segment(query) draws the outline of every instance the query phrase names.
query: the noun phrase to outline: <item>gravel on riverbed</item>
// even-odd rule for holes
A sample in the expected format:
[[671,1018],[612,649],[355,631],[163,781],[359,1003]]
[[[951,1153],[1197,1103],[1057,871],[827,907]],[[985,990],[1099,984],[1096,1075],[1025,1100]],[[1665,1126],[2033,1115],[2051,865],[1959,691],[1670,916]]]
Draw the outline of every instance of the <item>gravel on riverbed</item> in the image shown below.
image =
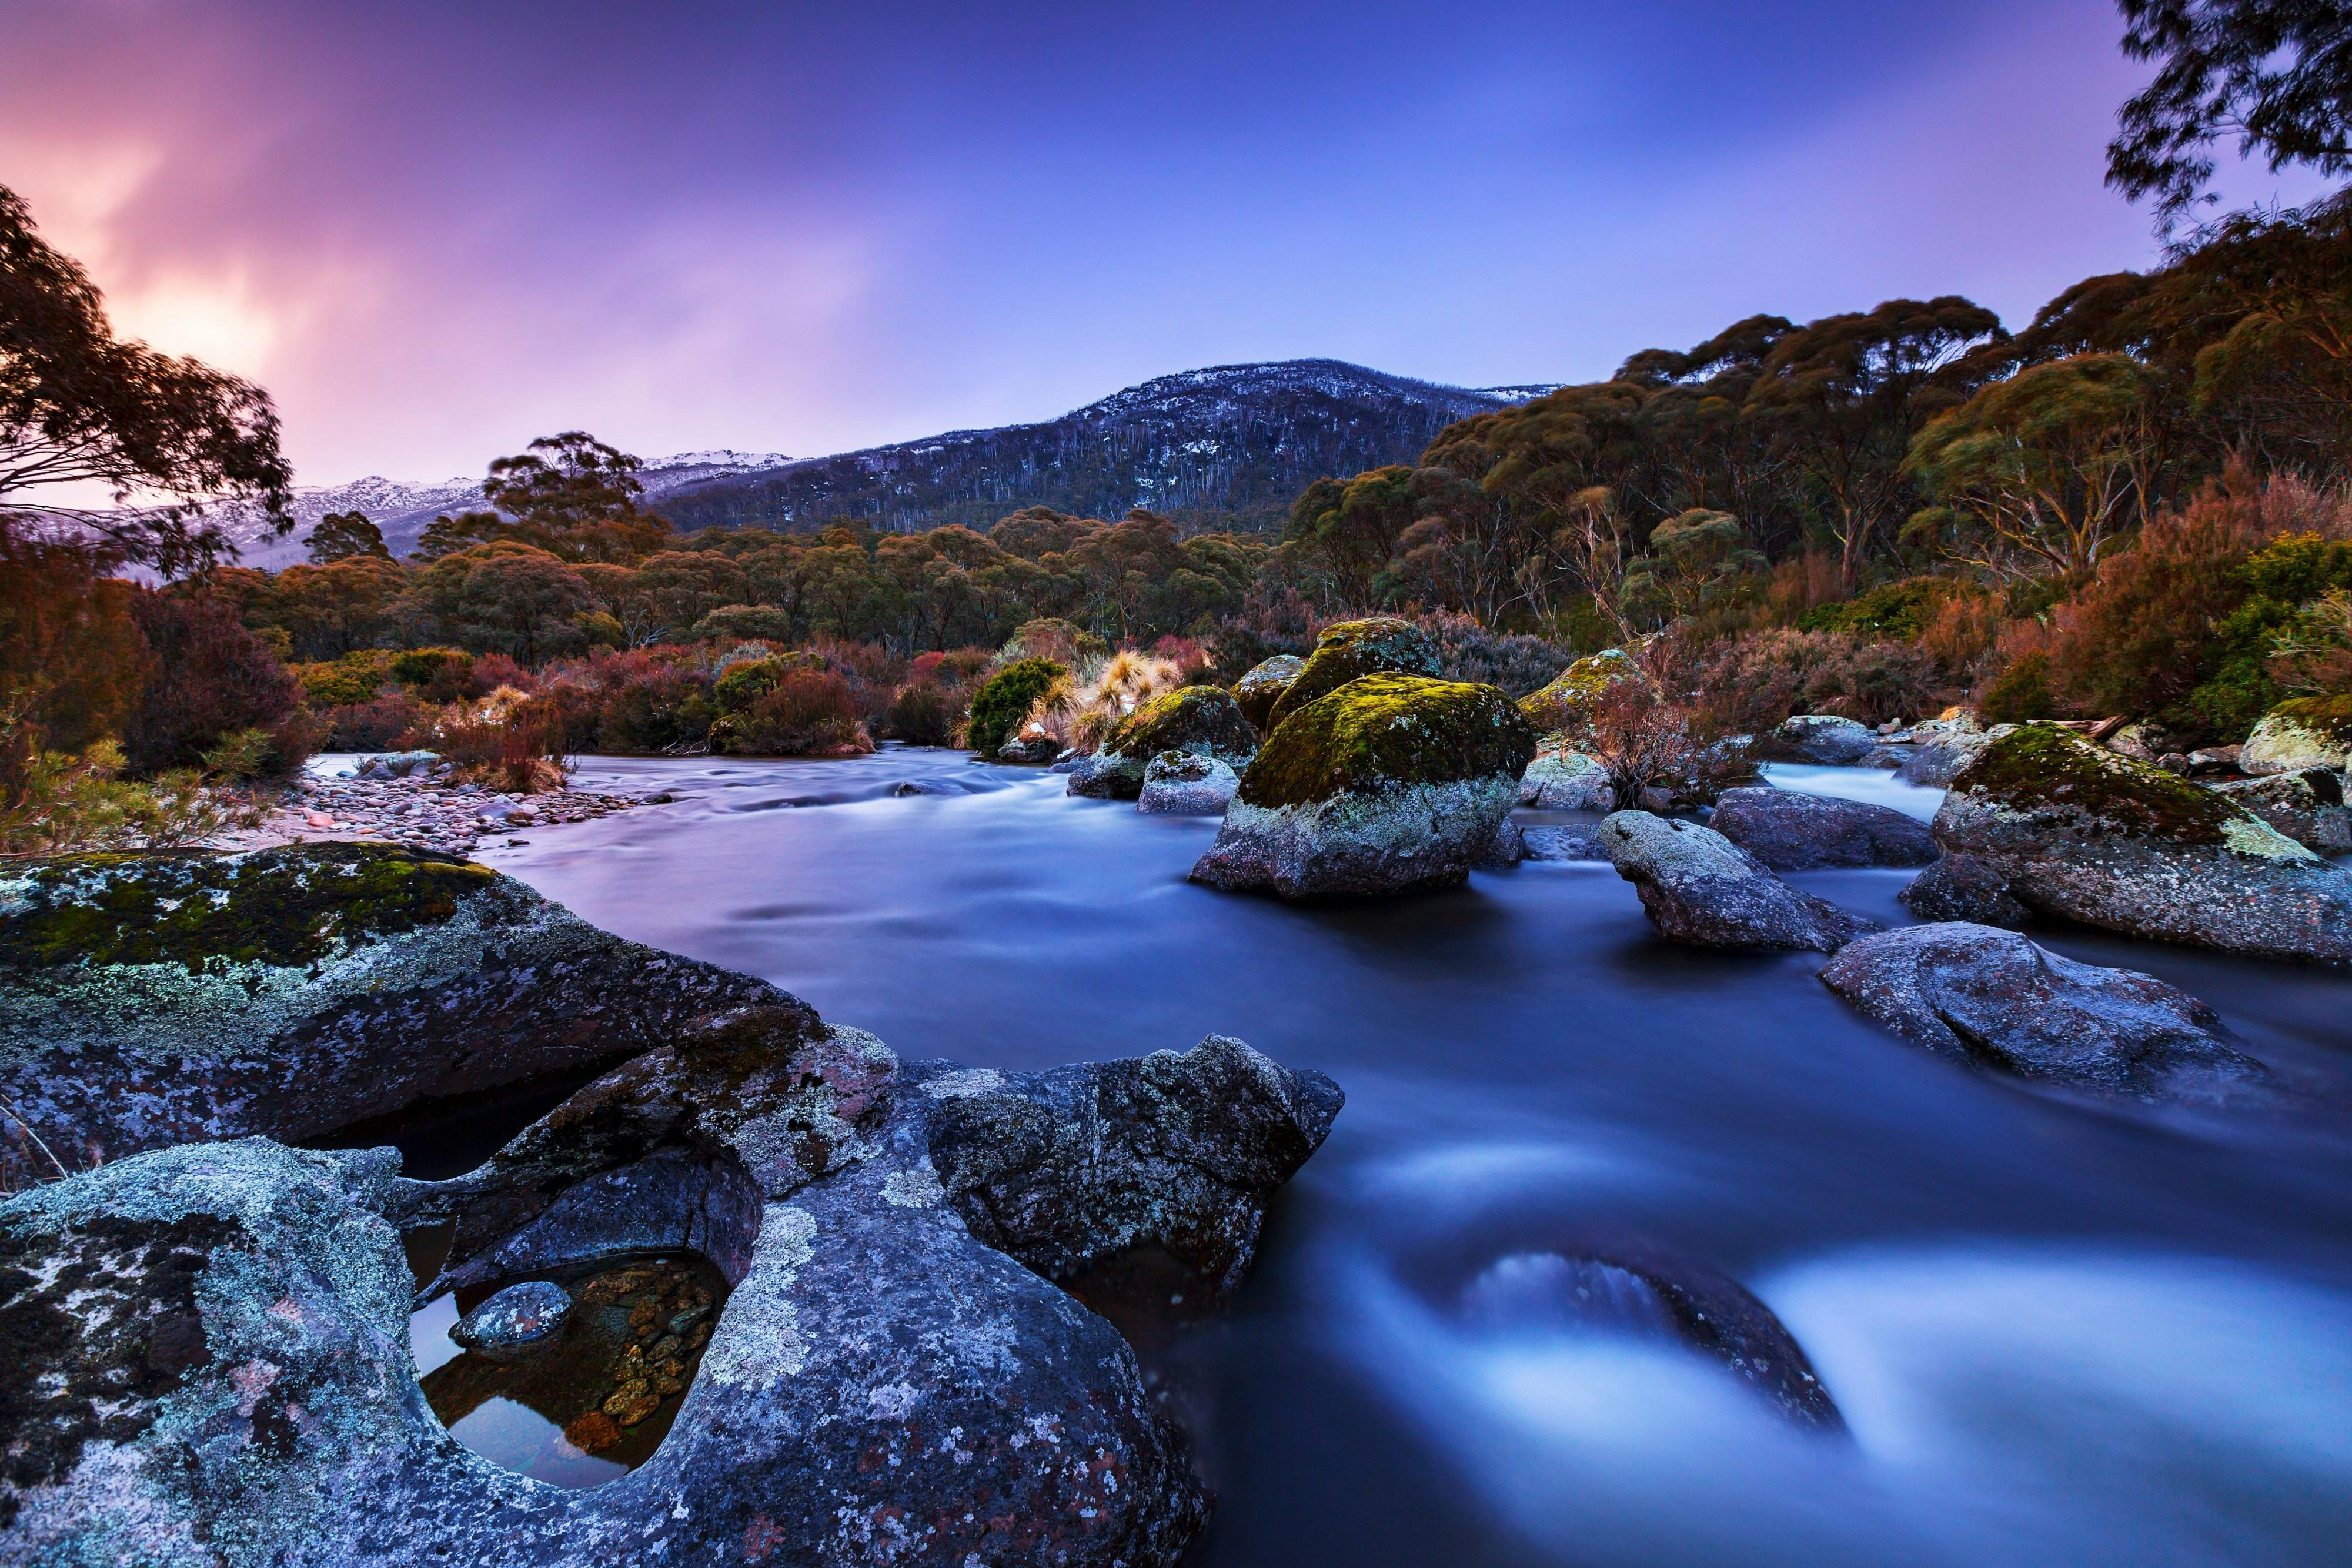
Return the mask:
[[362,839],[467,855],[483,841],[509,841],[511,831],[583,821],[672,798],[666,793],[648,797],[613,795],[569,788],[530,795],[506,793],[433,777],[312,778],[299,779],[257,827],[228,836],[239,850],[307,841]]

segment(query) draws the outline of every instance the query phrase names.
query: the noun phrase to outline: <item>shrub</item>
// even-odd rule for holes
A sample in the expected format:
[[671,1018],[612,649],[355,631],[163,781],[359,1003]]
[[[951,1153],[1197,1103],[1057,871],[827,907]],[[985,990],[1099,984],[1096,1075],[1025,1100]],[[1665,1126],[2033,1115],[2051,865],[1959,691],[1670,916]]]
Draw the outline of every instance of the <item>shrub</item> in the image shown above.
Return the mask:
[[1867,642],[1850,634],[1772,628],[1725,641],[1696,656],[1688,681],[1694,706],[1711,726],[1727,733],[1759,733],[1800,712],[1830,713],[1873,724],[1920,715],[1940,706],[1945,685],[1932,656],[1921,648],[1900,643]]
[[501,686],[481,698],[452,705],[442,711],[428,736],[416,737],[440,752],[455,768],[457,778],[502,790],[533,793],[562,786],[563,718],[559,704],[551,697],[535,697],[515,687]]
[[690,641],[701,643],[739,643],[754,640],[790,641],[794,635],[793,616],[785,610],[765,605],[737,604],[722,606],[708,612],[696,622],[688,635]]
[[391,677],[394,655],[383,650],[362,650],[345,653],[333,660],[294,666],[292,671],[309,705],[316,711],[372,702]]
[[2010,663],[1996,680],[1979,695],[1976,705],[1979,716],[1986,724],[2021,723],[2057,716],[2060,709],[2051,681],[2051,657],[2045,651],[2034,650],[2022,653]]
[[1110,651],[1104,640],[1064,619],[1041,617],[1023,623],[999,651],[998,659],[1007,665],[1019,662],[1041,660],[1059,664],[1066,669],[1076,669],[1091,658],[1106,655]]
[[1843,632],[1876,640],[1916,642],[1945,602],[1952,597],[1957,587],[1950,580],[1934,577],[1916,577],[1882,585],[1847,601],[1820,605],[1797,615],[1794,624],[1801,631]]
[[1068,679],[1068,666],[1046,658],[1021,658],[1003,666],[980,688],[971,706],[966,744],[982,756],[992,756],[1010,738],[1031,708],[1057,682]]
[[148,678],[124,730],[123,744],[129,768],[139,774],[200,766],[205,754],[236,731],[259,729],[270,736],[269,769],[289,771],[314,749],[317,729],[303,706],[298,682],[265,644],[244,627],[231,604],[206,595],[183,592],[140,591],[131,601],[131,612],[152,653]]
[[871,752],[874,744],[859,721],[847,683],[839,674],[803,666],[787,668],[743,710],[720,719],[712,728],[713,747],[739,754],[782,756],[844,756]]
[[433,711],[404,692],[396,689],[362,703],[329,707],[320,716],[327,728],[320,747],[330,751],[378,751],[396,748],[415,732],[429,727]]
[[471,694],[476,662],[471,654],[453,647],[429,646],[394,653],[388,667],[391,677],[404,686],[422,689],[428,699],[447,702]]
[[1473,617],[1444,612],[1421,615],[1417,622],[1438,645],[1444,679],[1495,686],[1515,700],[1545,687],[1575,660],[1567,649],[1531,634],[1491,632]]
[[[76,549],[26,539],[0,528],[0,708],[19,715],[15,731],[20,742],[75,753],[114,732],[137,703],[145,677],[147,650],[130,609],[136,589],[126,581],[98,577],[90,556]],[[5,786],[11,762],[0,754],[0,786]]]

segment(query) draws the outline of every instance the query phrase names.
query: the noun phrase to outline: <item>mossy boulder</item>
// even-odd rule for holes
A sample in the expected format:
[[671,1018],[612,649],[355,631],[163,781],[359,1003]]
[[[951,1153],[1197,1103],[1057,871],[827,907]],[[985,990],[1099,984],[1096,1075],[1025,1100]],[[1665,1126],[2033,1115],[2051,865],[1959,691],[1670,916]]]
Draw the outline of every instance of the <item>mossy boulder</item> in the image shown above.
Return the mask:
[[[163,1145],[255,1134],[306,1138],[434,1096],[468,1092],[637,1053],[696,1015],[759,999],[800,1006],[764,982],[625,941],[593,927],[512,878],[450,857],[386,845],[321,842],[242,853],[195,851],[71,856],[22,862],[0,874],[0,1089],[59,1162],[74,1168]],[[0,1186],[55,1175],[52,1162],[13,1120],[0,1133]]]
[[1443,673],[1442,654],[1434,640],[1413,622],[1392,617],[1373,617],[1328,625],[1320,633],[1316,650],[1268,710],[1269,724],[1276,727],[1302,707],[1364,675],[1385,672],[1434,677]]
[[2242,771],[2257,775],[2281,773],[2315,767],[2342,770],[2347,767],[2347,754],[2352,754],[2352,694],[2293,699],[2278,705],[2263,716],[2239,751],[2238,763]]
[[1257,734],[1229,691],[1216,686],[1193,685],[1144,702],[1112,729],[1088,765],[1070,774],[1069,794],[1104,799],[1138,800],[1151,761],[1165,751],[1181,751],[1219,759],[1235,767],[1246,762],[1257,749]]
[[2137,936],[2273,957],[2352,964],[2352,873],[2328,863],[2226,795],[2108,750],[2057,726],[2029,723],[1989,741],[1957,773],[1931,829],[1947,859],[1940,876],[1998,891],[2032,910]]
[[1549,684],[1518,700],[1521,710],[1540,731],[1575,733],[1588,723],[1596,704],[1611,688],[1622,683],[1644,678],[1639,665],[1625,650],[1612,647],[1575,661]]
[[2315,767],[2217,784],[2210,787],[2254,813],[2281,832],[2323,855],[2352,852],[2352,812],[2346,808],[2343,776],[2326,768]]
[[1261,734],[1272,728],[1274,707],[1305,667],[1306,661],[1297,655],[1280,654],[1264,661],[1245,673],[1231,690],[1244,716]]
[[1192,879],[1224,888],[1269,888],[1288,899],[1339,894],[1389,894],[1457,883],[1489,852],[1535,749],[1535,731],[1496,688],[1384,672],[1356,680],[1285,716],[1247,768],[1213,847],[1192,869]]

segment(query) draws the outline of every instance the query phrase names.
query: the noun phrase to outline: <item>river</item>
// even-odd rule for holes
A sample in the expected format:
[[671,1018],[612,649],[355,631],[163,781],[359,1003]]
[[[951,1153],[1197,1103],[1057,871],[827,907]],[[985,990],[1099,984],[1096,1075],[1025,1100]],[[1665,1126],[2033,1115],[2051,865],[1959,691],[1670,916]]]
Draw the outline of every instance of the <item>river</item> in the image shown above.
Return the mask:
[[[954,752],[893,749],[856,762],[587,759],[587,789],[677,791],[677,802],[524,836],[479,856],[620,934],[768,977],[912,1057],[1026,1069],[1239,1036],[1284,1062],[1328,1071],[1349,1096],[1334,1134],[1277,1202],[1256,1270],[1231,1317],[1171,1353],[1198,1393],[1198,1440],[1219,1504],[1202,1564],[2001,1565],[2345,1563],[2352,1539],[2352,1151],[2340,1110],[2262,1120],[2160,1114],[2073,1102],[1957,1069],[1873,1027],[1817,982],[1818,955],[1730,956],[1667,946],[1605,863],[1527,863],[1438,896],[1314,909],[1211,892],[1183,879],[1215,825],[1064,797],[1060,777],[976,765]],[[1663,1339],[1575,1310],[1552,1254],[1594,1237],[1637,1238],[1736,1277],[1784,1320],[1845,1416],[1845,1436],[1792,1428],[1727,1374]],[[2340,1107],[2352,1071],[2352,980],[2063,929],[2036,936],[2069,956],[2151,970],[2210,1001],[2260,1057]],[[1897,923],[1904,872],[1835,872],[1790,879],[1849,908]],[[1781,769],[1777,782],[1933,810],[1934,795],[1855,770]]]

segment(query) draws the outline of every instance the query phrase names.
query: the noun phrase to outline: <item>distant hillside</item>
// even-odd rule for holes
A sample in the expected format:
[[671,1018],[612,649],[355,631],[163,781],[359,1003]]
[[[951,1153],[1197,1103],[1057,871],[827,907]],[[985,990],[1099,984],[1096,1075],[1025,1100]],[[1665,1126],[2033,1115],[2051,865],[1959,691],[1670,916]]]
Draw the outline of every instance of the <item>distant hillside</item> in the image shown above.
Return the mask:
[[1213,368],[1157,378],[1046,423],[946,434],[678,486],[662,498],[659,508],[684,530],[713,526],[811,529],[842,516],[863,519],[886,529],[912,531],[957,522],[981,528],[1024,506],[1042,505],[1074,514],[1116,518],[1138,505],[1174,517],[1187,530],[1277,527],[1296,496],[1314,478],[1416,459],[1432,437],[1452,422],[1540,394],[1549,387],[1455,388],[1399,377],[1334,361],[1313,360]]

